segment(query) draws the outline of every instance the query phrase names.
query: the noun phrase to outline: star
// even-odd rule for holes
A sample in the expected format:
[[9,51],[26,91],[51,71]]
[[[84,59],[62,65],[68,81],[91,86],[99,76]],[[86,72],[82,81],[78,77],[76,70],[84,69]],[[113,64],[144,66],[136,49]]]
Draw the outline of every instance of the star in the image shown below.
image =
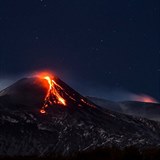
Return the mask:
[[109,76],[113,73],[110,71],[108,72],[107,70],[104,74],[106,75],[104,76]]
[[102,43],[105,41],[102,39],[99,41]]
[[40,38],[37,36],[34,38],[37,40]]
[[127,68],[130,70],[132,70],[132,67],[130,66]]
[[114,33],[115,33],[118,31],[116,30],[111,31]]

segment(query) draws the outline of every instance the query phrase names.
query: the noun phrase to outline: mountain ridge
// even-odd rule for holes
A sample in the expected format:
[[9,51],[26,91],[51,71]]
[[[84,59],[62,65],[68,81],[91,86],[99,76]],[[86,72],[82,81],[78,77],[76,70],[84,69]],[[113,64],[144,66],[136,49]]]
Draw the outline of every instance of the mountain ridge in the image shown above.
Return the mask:
[[104,108],[117,112],[124,114],[140,117],[146,118],[151,120],[160,121],[160,104],[158,103],[141,102],[137,101],[125,101],[119,102],[107,101],[109,100],[93,97],[91,97],[87,96],[87,98],[96,104]]
[[[160,123],[152,121],[142,118],[138,118],[118,113],[99,107],[75,91],[62,81],[58,79],[54,79],[56,83],[61,87],[54,87],[65,100],[67,105],[65,106],[53,101],[46,109],[46,113],[44,114],[40,113],[41,106],[30,105],[38,102],[40,97],[42,96],[41,102],[43,102],[47,88],[44,91],[45,86],[37,86],[33,83],[31,79],[25,79],[28,81],[19,87],[12,88],[15,84],[10,87],[0,96],[0,128],[1,126],[0,135],[0,155],[7,155],[11,156],[16,155],[38,155],[40,156],[49,154],[53,152],[67,155],[75,152],[94,149],[98,147],[116,146],[122,148],[129,146],[137,146],[139,149],[151,147],[160,147]],[[29,90],[38,99],[31,99],[31,103],[24,101],[30,94]],[[29,89],[25,85],[29,83],[31,81],[31,88]],[[53,94],[50,100],[56,99]],[[21,91],[25,91],[25,96],[19,96],[24,93]],[[19,86],[19,80],[16,84]],[[17,94],[9,94],[13,92]]]

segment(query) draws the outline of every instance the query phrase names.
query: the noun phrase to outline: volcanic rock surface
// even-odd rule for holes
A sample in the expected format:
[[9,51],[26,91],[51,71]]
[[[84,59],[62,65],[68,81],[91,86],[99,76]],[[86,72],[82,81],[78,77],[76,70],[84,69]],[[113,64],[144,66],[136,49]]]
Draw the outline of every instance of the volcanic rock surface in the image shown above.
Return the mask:
[[[37,156],[46,155],[52,153],[59,153],[65,155],[75,152],[93,149],[97,147],[108,146],[126,147],[127,146],[136,146],[141,149],[151,147],[159,147],[160,143],[160,123],[141,118],[137,118],[107,110],[96,105],[82,96],[58,78],[54,76],[54,92],[49,92],[49,85],[46,79],[38,78],[26,78],[21,80],[4,90],[0,92],[0,155],[39,155]],[[39,112],[44,105],[44,101],[47,93],[52,93],[49,97],[50,102],[48,103],[44,113]],[[65,101],[65,105],[58,103],[57,94],[59,94]]]

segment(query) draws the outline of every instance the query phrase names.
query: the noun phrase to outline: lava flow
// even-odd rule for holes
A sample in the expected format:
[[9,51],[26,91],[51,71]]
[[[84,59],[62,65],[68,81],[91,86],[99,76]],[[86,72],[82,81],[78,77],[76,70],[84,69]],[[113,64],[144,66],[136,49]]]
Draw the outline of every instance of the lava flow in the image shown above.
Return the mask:
[[48,91],[45,97],[43,106],[41,110],[39,111],[43,114],[47,112],[45,110],[50,104],[51,106],[54,102],[54,104],[58,104],[66,106],[66,102],[64,98],[60,95],[58,90],[56,89],[63,90],[63,88],[54,81],[54,80],[49,77],[51,76],[44,76],[43,79],[47,80],[49,87],[48,86]]

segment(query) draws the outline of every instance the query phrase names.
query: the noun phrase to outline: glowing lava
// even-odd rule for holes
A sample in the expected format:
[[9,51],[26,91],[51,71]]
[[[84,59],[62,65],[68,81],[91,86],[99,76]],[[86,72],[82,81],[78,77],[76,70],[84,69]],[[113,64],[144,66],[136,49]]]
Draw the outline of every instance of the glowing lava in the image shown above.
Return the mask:
[[41,109],[40,112],[41,113],[43,114],[47,112],[43,109]]
[[47,80],[49,87],[48,86],[48,91],[45,97],[43,106],[41,110],[40,109],[40,113],[44,114],[45,112],[46,114],[45,108],[46,108],[54,103],[55,104],[59,104],[65,106],[66,106],[66,102],[64,98],[59,94],[60,90],[63,90],[63,88],[59,85],[52,79],[51,80],[50,76],[44,76],[43,79]]

